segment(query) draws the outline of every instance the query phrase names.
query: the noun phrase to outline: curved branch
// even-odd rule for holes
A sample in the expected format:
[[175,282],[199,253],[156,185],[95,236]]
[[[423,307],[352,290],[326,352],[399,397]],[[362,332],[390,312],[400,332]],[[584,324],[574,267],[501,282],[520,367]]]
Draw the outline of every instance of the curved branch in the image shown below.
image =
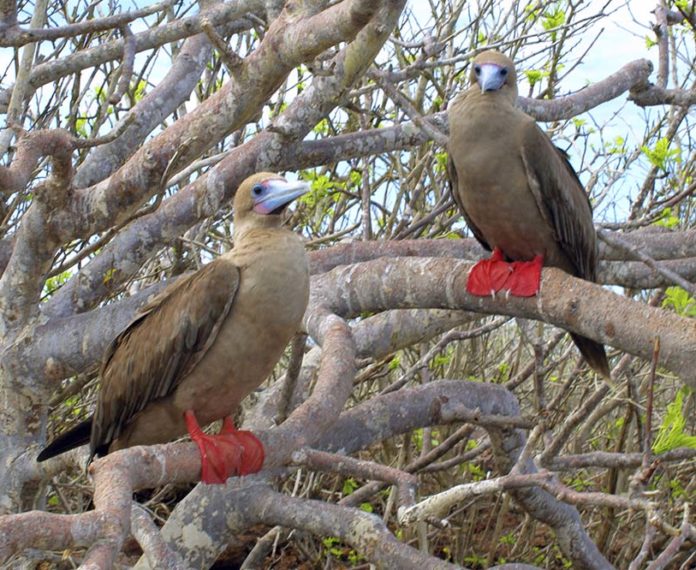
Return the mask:
[[369,20],[378,7],[371,0],[353,0],[334,5],[314,16],[304,18],[302,13],[295,15],[291,9],[286,9],[272,24],[258,48],[245,59],[238,74],[242,81],[233,78],[217,92],[137,151],[134,156],[105,183],[76,192],[72,212],[81,223],[77,233],[54,228],[57,233],[67,239],[86,236],[128,219],[136,208],[160,190],[163,175],[173,175],[230,132],[234,131],[253,117],[296,65],[313,58],[339,42],[351,40]]
[[[506,389],[500,386],[460,381],[439,381],[373,398],[343,413],[332,429],[317,445],[322,449],[352,453],[368,447],[374,443],[418,427],[437,425],[463,419],[472,420],[468,415],[472,411],[479,415],[501,415],[499,425],[488,424],[484,427],[489,434],[498,468],[503,473],[507,473],[519,458],[526,441],[521,430],[502,427],[506,418],[511,420],[519,417],[519,406],[515,397]],[[611,568],[584,530],[577,510],[541,490],[532,488],[511,491],[512,495],[530,515],[547,524],[554,530],[565,553],[577,568]],[[531,461],[525,461],[522,472],[530,474],[538,472]]]
[[[517,401],[509,391],[500,386],[459,381],[440,381],[374,398],[339,415],[330,409],[336,419],[330,430],[321,428],[316,448],[352,453],[388,438],[417,428],[460,421],[483,422],[491,437],[500,471],[507,472],[516,461],[525,442],[522,431],[505,426],[517,423],[519,412]],[[193,442],[130,448],[95,461],[93,468],[95,483],[95,511],[72,517],[82,525],[101,517],[110,523],[91,531],[82,544],[87,545],[97,538],[111,537],[111,541],[101,541],[98,553],[106,557],[128,533],[131,493],[142,488],[171,483],[197,480],[200,470],[200,457]],[[213,561],[216,550],[202,552],[196,537],[206,536],[213,544],[220,543],[229,532],[240,531],[253,523],[260,514],[256,508],[259,476],[231,479],[226,486],[198,486],[175,510],[163,529],[163,536],[171,552],[178,552],[189,566],[204,567]],[[552,526],[565,550],[578,568],[604,567],[591,542],[584,532],[575,509],[536,489],[517,491],[517,498],[532,515]],[[47,525],[58,524],[64,516],[32,512],[21,516],[34,523],[33,528],[16,527],[14,515],[0,518],[0,536],[5,537],[6,550],[0,552],[6,556],[36,543],[33,538]],[[288,440],[285,424],[260,435],[269,451],[266,469],[288,461],[292,450],[297,444]],[[326,373],[341,383],[342,368],[349,365],[348,353],[336,360],[337,355],[330,345],[338,349],[345,339],[329,339],[338,332],[330,325],[322,327],[327,337],[326,353],[322,365],[327,367]],[[336,384],[332,381],[320,380],[323,384],[307,402],[308,406],[319,407]],[[71,538],[56,538],[40,544],[43,548],[63,548]],[[200,516],[200,505],[207,505],[220,515],[213,515],[206,506],[206,516]],[[41,516],[46,518],[46,525],[35,525]],[[528,473],[535,472],[530,462],[526,468]],[[299,435],[298,440],[314,439]]]
[[320,501],[301,499],[275,492],[266,487],[257,491],[258,511],[258,522],[270,525],[278,525],[306,530],[320,537],[336,536],[353,547],[370,561],[376,563],[383,568],[397,568],[407,570],[444,570],[457,568],[457,566],[430,556],[398,541],[380,518],[373,514]]
[[[278,137],[271,131],[265,131],[246,144],[232,150],[223,161],[163,204],[158,211],[139,219],[122,233],[101,256],[92,261],[82,276],[73,278],[46,308],[53,314],[66,315],[74,311],[74,301],[82,302],[84,307],[90,307],[108,294],[102,278],[107,270],[111,273],[111,282],[115,285],[128,279],[143,261],[170,239],[178,236],[205,217],[214,214],[222,202],[231,198],[231,192],[245,176],[260,168],[283,170],[305,168],[342,160],[408,148],[427,142],[427,138],[412,122],[395,126],[328,138],[316,141],[290,141],[286,136]],[[570,118],[627,90],[631,81],[637,81],[650,74],[651,66],[646,60],[635,60],[602,82],[569,96],[547,101],[519,99],[521,106],[538,119]],[[323,89],[308,90],[302,99],[319,92],[319,97],[309,105],[293,106],[276,121],[272,128],[296,136],[308,130],[330,109],[345,86],[334,81],[330,99],[326,85],[318,77],[317,82]],[[447,132],[447,114],[443,112],[424,117],[443,132]],[[131,270],[113,272],[115,259],[122,260],[121,266]],[[295,109],[305,121],[298,126]]]
[[[320,77],[294,101],[271,127],[244,145],[235,149],[214,168],[168,200],[155,212],[134,222],[77,276],[73,277],[63,290],[51,300],[46,308],[51,314],[64,316],[75,311],[75,303],[82,303],[83,310],[109,293],[101,276],[109,264],[110,284],[116,285],[140,264],[142,256],[161,246],[169,237],[179,235],[198,220],[216,213],[223,202],[230,199],[239,183],[248,175],[262,168],[283,170],[289,134],[300,139],[337,103],[348,88],[374,58],[386,40],[404,5],[403,0],[389,0],[362,30],[350,29],[345,35],[358,34],[332,61],[334,73],[331,78]],[[310,18],[311,26],[328,27],[328,16],[361,22],[377,5],[361,0],[371,8],[361,13],[361,4],[356,1],[334,5],[335,10],[327,16],[328,10]],[[265,50],[261,47],[246,59],[237,76],[253,74],[254,66],[261,67],[255,90],[262,89],[263,72],[274,78],[278,71],[268,72],[269,64],[263,66],[250,60]],[[273,26],[264,41],[266,56],[273,63],[280,58],[280,51],[271,57],[267,52],[282,48],[282,42],[291,43],[296,31],[290,28],[284,32],[283,38],[272,39]],[[189,134],[194,138],[199,131],[208,131],[195,121],[196,131]],[[306,31],[309,24],[300,22],[297,29]],[[301,43],[305,52],[310,48],[305,37]],[[198,109],[179,122],[201,114]],[[282,56],[282,65],[287,65],[288,54]],[[254,100],[262,101],[258,93],[254,93]],[[238,94],[241,98],[250,96],[247,92]],[[118,178],[127,165],[112,178]],[[297,57],[308,57],[300,53]]]
[[538,297],[529,299],[496,297],[492,298],[473,297],[466,292],[466,282],[470,264],[446,259],[393,259],[383,258],[337,269],[317,277],[312,284],[312,298],[327,305],[337,314],[350,318],[363,312],[402,308],[444,308],[469,310],[541,320],[615,347],[648,360],[652,359],[652,345],[655,337],[659,337],[661,343],[660,364],[677,374],[692,387],[696,387],[696,322],[627,299],[594,284],[573,277],[556,268],[545,268],[542,273],[541,293]]
[[632,91],[629,96],[629,100],[633,101],[637,106],[644,107],[663,105],[671,105],[685,107],[696,105],[696,89],[680,89],[682,88],[669,89],[654,85],[651,85],[646,88]]
[[539,121],[549,122],[569,119],[598,106],[603,103],[614,99],[638,85],[646,84],[653,69],[652,63],[645,59],[639,59],[626,64],[616,72],[601,80],[571,95],[548,101],[544,101],[536,99],[519,98],[519,104],[522,109]]

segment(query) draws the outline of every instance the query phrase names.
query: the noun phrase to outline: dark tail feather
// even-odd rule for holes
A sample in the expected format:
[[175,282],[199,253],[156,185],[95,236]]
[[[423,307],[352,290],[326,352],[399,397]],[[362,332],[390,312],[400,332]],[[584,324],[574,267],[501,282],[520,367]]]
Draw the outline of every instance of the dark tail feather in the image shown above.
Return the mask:
[[607,379],[611,379],[609,366],[605,350],[603,345],[593,340],[573,333],[570,333],[573,340],[580,352],[592,369]]
[[92,417],[81,422],[68,431],[63,433],[47,445],[38,455],[37,461],[41,462],[87,443],[89,444],[92,426]]

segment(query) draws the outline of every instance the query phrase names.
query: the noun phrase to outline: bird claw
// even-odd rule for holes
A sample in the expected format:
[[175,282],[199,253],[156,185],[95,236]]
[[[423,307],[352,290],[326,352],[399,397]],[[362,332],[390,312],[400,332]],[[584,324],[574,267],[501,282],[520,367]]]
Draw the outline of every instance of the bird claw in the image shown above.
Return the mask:
[[543,264],[543,256],[538,255],[531,261],[518,261],[510,263],[504,261],[502,253],[497,247],[489,259],[483,260],[474,265],[469,274],[467,282],[467,291],[471,294],[477,296],[490,296],[494,298],[497,291],[505,291],[506,298],[510,295],[518,297],[528,297],[536,295],[540,288],[541,271]]
[[230,418],[226,418],[218,435],[210,435],[203,433],[192,411],[185,411],[185,419],[189,433],[193,441],[197,444],[201,457],[201,481],[206,484],[224,484],[229,476],[236,475],[245,475],[257,472],[262,468],[265,455],[263,446],[256,436],[249,431],[237,430]]

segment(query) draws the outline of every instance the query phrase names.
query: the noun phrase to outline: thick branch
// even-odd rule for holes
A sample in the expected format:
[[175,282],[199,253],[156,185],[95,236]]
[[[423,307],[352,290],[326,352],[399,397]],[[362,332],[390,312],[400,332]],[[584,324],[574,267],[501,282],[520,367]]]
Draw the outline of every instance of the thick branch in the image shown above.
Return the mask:
[[88,20],[55,28],[26,28],[15,27],[4,30],[0,36],[0,47],[19,47],[28,43],[62,38],[73,37],[84,34],[106,31],[129,23],[136,19],[141,18],[165,9],[171,5],[171,0],[167,0],[141,9],[102,18]]
[[[146,299],[120,300],[106,307],[102,307],[71,317],[52,319],[37,329],[33,338],[34,352],[29,365],[35,374],[47,374],[50,378],[57,379],[87,369],[97,361],[104,348],[129,320],[135,310]],[[406,263],[408,257],[445,257],[474,260],[486,254],[474,239],[458,240],[419,240],[352,242],[309,253],[311,270],[314,275],[329,271],[334,267],[372,260],[382,257],[403,257]],[[602,283],[632,287],[655,287],[672,285],[640,262],[619,262],[619,251],[602,246],[599,253],[618,261],[600,263],[599,277]],[[662,233],[634,232],[622,235],[624,239],[656,259],[696,253],[696,231]],[[392,344],[395,332],[385,341],[378,326],[367,344],[373,356],[380,357],[401,347],[400,343]],[[660,262],[687,278],[696,279],[696,257]],[[86,273],[83,280],[91,278],[95,288],[103,295],[111,291],[111,281],[98,280],[91,273]],[[68,302],[75,285],[67,284],[55,296]],[[395,331],[407,331],[412,329],[398,317],[391,328]],[[125,241],[123,247],[132,243],[132,252],[140,245],[136,234],[129,234],[137,241]],[[144,295],[151,295],[162,287],[163,283]],[[363,332],[355,338],[360,344]],[[52,310],[54,301],[49,301],[48,305]],[[384,343],[384,349],[373,350]],[[386,318],[382,315],[373,318]]]
[[349,318],[366,311],[419,307],[462,309],[542,320],[649,360],[652,356],[652,342],[658,336],[661,342],[660,364],[679,375],[691,388],[696,386],[696,322],[629,300],[594,284],[574,278],[555,268],[544,268],[540,296],[530,299],[497,297],[493,298],[474,297],[466,293],[466,281],[470,265],[463,262],[443,259],[388,259],[384,258],[333,270],[313,280],[312,296],[329,305],[336,313]]
[[[79,235],[85,236],[127,219],[134,209],[160,189],[164,172],[171,176],[217,142],[224,135],[240,127],[252,117],[278,87],[292,68],[300,63],[311,59],[338,42],[352,39],[375,11],[375,5],[367,0],[353,0],[338,4],[309,19],[295,18],[286,10],[274,21],[259,48],[246,58],[238,75],[240,80],[233,79],[200,105],[142,148],[105,183],[78,193],[74,212],[84,225]],[[77,236],[66,235],[67,240]],[[169,163],[176,158],[176,164]]]
[[603,103],[616,98],[636,85],[645,85],[653,69],[652,63],[645,59],[639,59],[624,65],[620,70],[574,94],[549,101],[544,101],[537,99],[519,98],[519,106],[537,120],[548,122],[569,119],[598,106]]

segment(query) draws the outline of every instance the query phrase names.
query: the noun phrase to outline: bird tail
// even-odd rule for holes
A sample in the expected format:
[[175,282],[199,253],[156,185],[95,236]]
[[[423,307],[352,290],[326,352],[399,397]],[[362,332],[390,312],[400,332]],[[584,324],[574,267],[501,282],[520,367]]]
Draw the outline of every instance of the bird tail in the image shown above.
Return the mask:
[[69,430],[63,433],[51,442],[41,451],[37,457],[38,462],[44,461],[58,455],[80,446],[89,442],[90,440],[92,425],[92,417],[79,423]]
[[572,333],[570,333],[573,340],[580,352],[591,368],[608,380],[611,379],[609,366],[605,350],[602,344],[588,338]]

